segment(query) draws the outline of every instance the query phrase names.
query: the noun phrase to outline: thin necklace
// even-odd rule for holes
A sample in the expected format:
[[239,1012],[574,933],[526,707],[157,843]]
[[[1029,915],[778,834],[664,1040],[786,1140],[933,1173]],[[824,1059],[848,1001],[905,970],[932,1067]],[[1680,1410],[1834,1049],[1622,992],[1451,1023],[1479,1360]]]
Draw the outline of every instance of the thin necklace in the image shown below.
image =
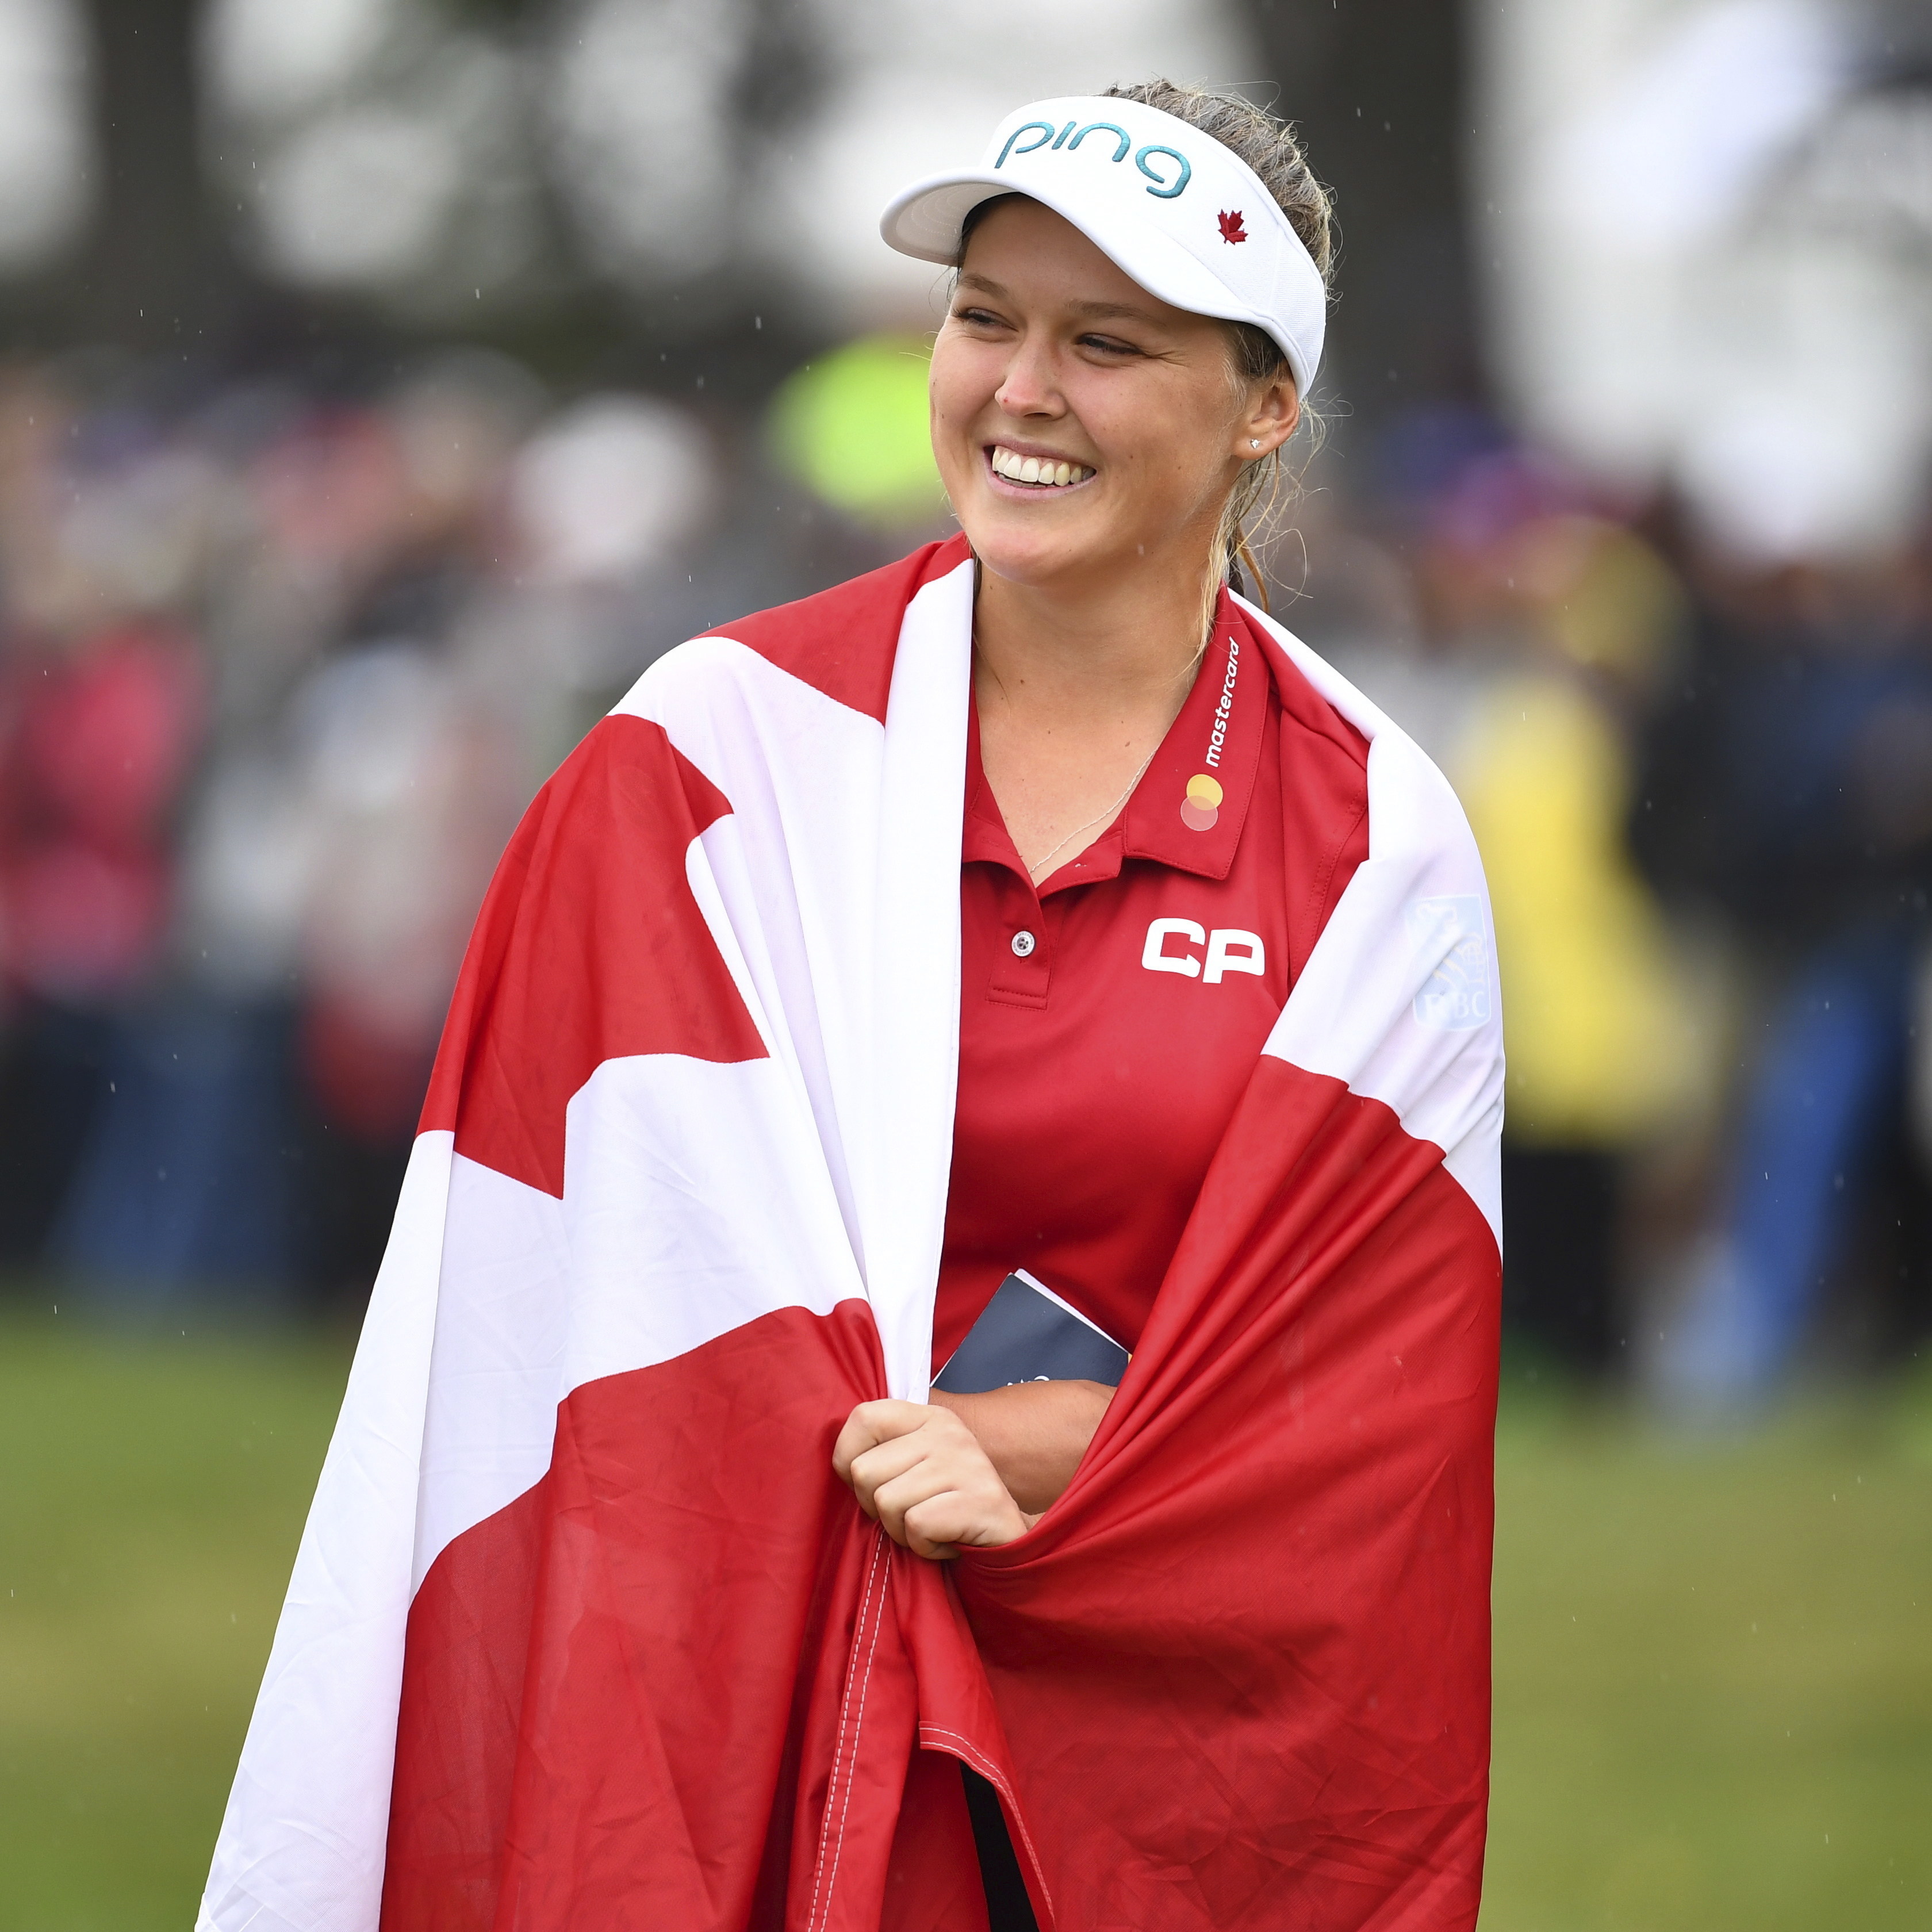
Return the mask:
[[[1160,747],[1158,740],[1118,798],[1088,820],[1076,828],[1046,853],[1040,860],[1029,866],[1029,877],[1034,884],[1040,882],[1032,876],[1036,872],[1043,877],[1047,863],[1081,833],[1115,814],[1130,796]],[[976,623],[970,636],[972,658],[977,662],[981,657]]]
[[1159,747],[1158,743],[1142,762],[1124,790],[1113,802],[1070,832],[1029,868],[1030,875],[1046,876],[1048,862],[1082,832],[1112,817],[1126,801],[1144,773]]

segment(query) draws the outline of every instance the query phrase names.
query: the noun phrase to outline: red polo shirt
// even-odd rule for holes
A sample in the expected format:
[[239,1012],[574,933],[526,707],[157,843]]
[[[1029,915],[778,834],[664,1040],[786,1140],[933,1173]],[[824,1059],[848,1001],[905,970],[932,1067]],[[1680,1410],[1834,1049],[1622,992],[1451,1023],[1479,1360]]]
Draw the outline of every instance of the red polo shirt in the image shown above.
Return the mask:
[[970,724],[962,876],[963,973],[958,1090],[949,1204],[934,1322],[934,1369],[947,1360],[1007,1273],[1024,1268],[1132,1350],[1220,1138],[1294,980],[1367,846],[1366,743],[1289,667],[1276,672],[1245,615],[1223,595],[1210,646],[1180,712],[1113,826],[1035,890],[983,776],[976,717]]

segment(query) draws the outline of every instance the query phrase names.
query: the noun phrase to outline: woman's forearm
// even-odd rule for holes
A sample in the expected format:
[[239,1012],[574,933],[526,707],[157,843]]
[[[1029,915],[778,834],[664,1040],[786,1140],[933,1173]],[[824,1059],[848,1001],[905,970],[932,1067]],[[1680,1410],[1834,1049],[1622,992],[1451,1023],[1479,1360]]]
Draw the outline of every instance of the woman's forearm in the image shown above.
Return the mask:
[[1024,1382],[977,1394],[955,1394],[934,1389],[928,1400],[957,1415],[970,1430],[1021,1510],[1035,1519],[1062,1494],[1070,1482],[1114,1391],[1110,1387],[1088,1380]]

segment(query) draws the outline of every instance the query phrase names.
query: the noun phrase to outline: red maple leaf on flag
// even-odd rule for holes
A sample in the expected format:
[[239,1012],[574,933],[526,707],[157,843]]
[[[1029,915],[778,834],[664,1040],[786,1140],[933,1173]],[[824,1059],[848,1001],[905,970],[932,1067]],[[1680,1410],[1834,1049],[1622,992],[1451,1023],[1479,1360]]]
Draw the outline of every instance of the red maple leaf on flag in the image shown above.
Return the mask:
[[1223,212],[1219,213],[1218,218],[1222,238],[1230,244],[1244,242],[1249,238],[1243,224],[1243,218],[1241,211]]

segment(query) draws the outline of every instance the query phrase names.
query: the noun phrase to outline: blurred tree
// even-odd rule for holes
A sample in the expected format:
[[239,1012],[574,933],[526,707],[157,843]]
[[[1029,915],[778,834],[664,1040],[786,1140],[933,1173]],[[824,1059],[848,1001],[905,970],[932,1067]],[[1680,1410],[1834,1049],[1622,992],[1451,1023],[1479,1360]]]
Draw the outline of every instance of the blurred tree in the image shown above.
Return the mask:
[[1273,107],[1301,130],[1318,175],[1335,190],[1342,241],[1327,386],[1343,395],[1363,428],[1371,429],[1396,411],[1430,400],[1480,394],[1464,205],[1464,145],[1468,138],[1464,8],[1450,0],[1241,0],[1280,91]]
[[150,350],[181,345],[219,324],[237,292],[240,270],[226,244],[226,225],[212,220],[199,145],[197,26],[201,0],[89,0],[87,10],[92,46],[99,181],[90,230],[77,272],[74,320],[88,339]]

